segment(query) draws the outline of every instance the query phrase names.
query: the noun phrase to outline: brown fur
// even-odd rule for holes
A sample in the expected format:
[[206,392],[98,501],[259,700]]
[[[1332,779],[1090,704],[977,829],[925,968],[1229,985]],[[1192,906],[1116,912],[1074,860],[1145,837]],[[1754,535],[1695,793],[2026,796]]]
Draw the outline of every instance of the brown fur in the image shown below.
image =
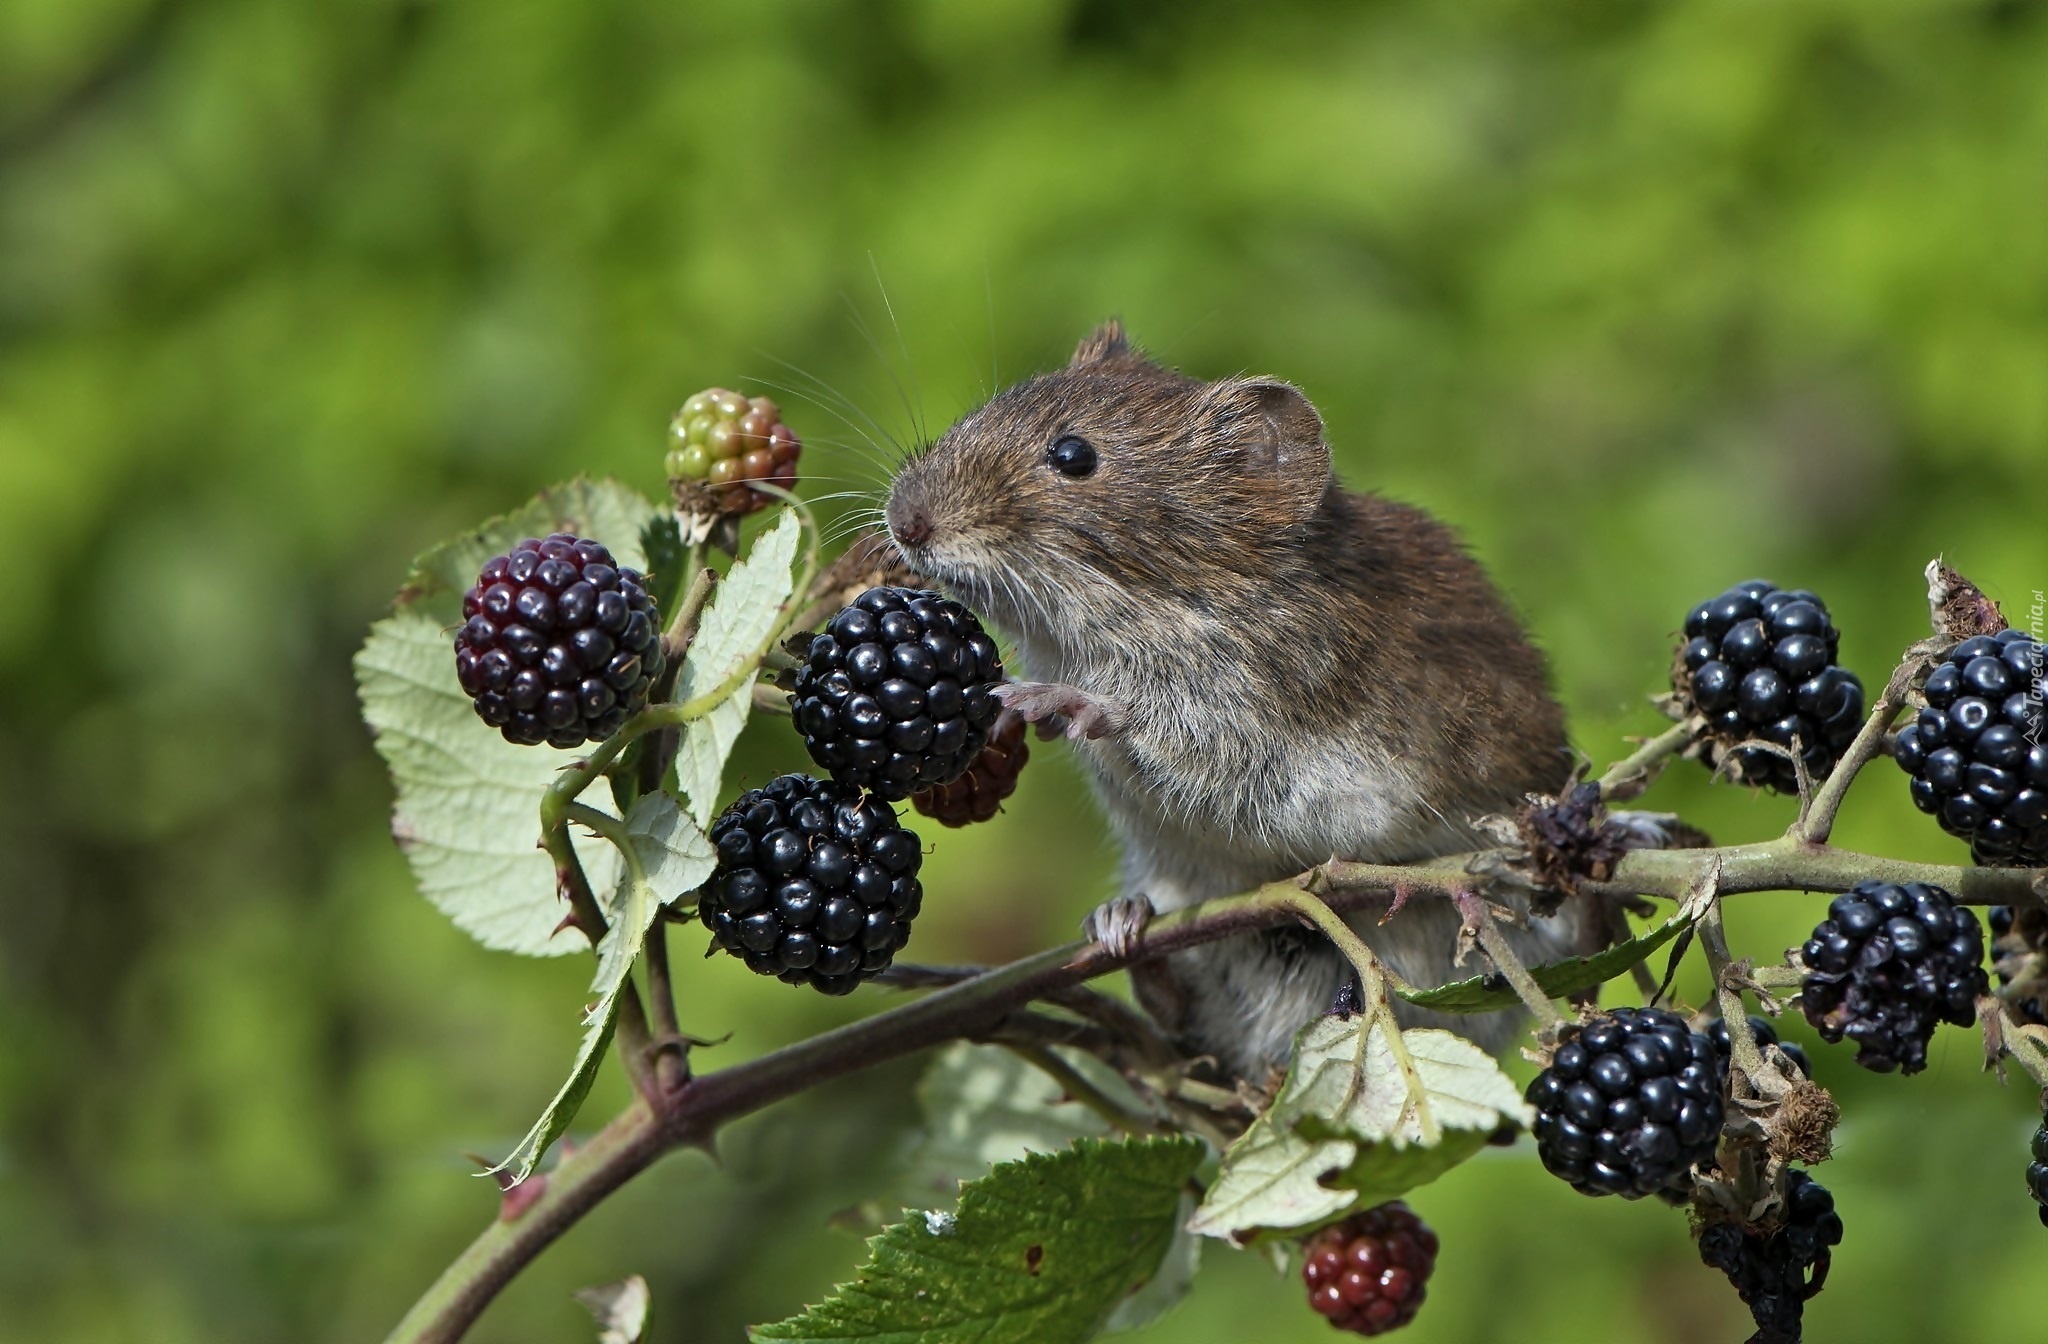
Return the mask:
[[[1476,817],[1514,810],[1528,792],[1555,792],[1569,771],[1562,714],[1547,687],[1543,663],[1497,590],[1445,526],[1417,509],[1336,485],[1320,419],[1297,388],[1266,378],[1198,382],[1145,360],[1112,323],[1082,342],[1071,365],[1004,391],[903,467],[890,494],[889,523],[911,565],[956,591],[1016,638],[1032,675],[1105,707],[1116,730],[1079,748],[1126,846],[1126,888],[1162,910],[1296,872],[1333,855],[1392,862],[1474,846]],[[1202,1011],[1215,960],[1190,953],[1174,963],[1189,999],[1194,1042],[1248,1072],[1301,1024],[1301,1004],[1342,972],[1329,958],[1288,956],[1268,968],[1298,991],[1263,997],[1257,983],[1236,984]],[[1399,917],[1371,939],[1410,976],[1441,978],[1455,926],[1439,913]],[[1088,440],[1100,454],[1094,474],[1073,480],[1047,466],[1048,446],[1068,433]],[[1242,1012],[1262,1017],[1243,1042],[1209,1040]],[[1568,920],[1551,932],[1568,942],[1577,925]]]

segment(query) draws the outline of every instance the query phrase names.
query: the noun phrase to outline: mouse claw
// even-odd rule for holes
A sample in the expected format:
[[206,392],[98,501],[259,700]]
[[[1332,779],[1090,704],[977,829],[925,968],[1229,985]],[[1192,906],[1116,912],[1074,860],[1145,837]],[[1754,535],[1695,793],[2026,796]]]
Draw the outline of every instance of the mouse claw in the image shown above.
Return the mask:
[[995,688],[995,693],[1007,709],[1014,711],[1027,721],[1038,725],[1041,738],[1064,735],[1073,740],[1095,740],[1116,731],[1119,717],[1114,706],[1075,687],[1059,683],[1007,682]]
[[1082,929],[1084,937],[1101,944],[1111,955],[1121,959],[1134,955],[1142,942],[1144,930],[1155,912],[1148,898],[1142,893],[1119,896],[1099,906],[1084,919]]

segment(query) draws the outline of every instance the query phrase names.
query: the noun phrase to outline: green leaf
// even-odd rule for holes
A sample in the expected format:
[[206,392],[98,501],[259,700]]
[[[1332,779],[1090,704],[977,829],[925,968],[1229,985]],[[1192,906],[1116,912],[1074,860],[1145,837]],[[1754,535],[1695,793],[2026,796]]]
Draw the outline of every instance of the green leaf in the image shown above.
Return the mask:
[[1082,1139],[1058,1154],[1036,1154],[998,1167],[963,1190],[956,1214],[919,1213],[870,1240],[871,1258],[856,1279],[795,1318],[752,1330],[755,1340],[870,1341],[892,1344],[1080,1344],[1099,1333],[1118,1306],[1149,1279],[1172,1241],[1185,1188],[1207,1151],[1198,1140],[1179,1137],[1116,1142]]
[[591,991],[601,995],[611,993],[624,979],[661,907],[696,889],[716,867],[716,853],[701,829],[681,812],[674,798],[659,792],[638,798],[626,816],[627,835],[641,870],[637,877],[631,864],[622,864],[618,887],[608,903],[606,933],[599,946],[599,967]]
[[1396,1032],[1390,1012],[1383,1010],[1349,1018],[1319,1017],[1300,1032],[1287,1078],[1273,1104],[1224,1154],[1221,1171],[1192,1223],[1193,1231],[1246,1243],[1267,1235],[1305,1232],[1370,1203],[1382,1202],[1437,1177],[1478,1150],[1504,1121],[1528,1123],[1531,1115],[1514,1084],[1485,1052],[1463,1038],[1432,1028]]
[[[802,528],[793,510],[784,509],[775,523],[757,535],[746,559],[735,561],[719,585],[701,619],[678,680],[676,700],[685,702],[710,692],[760,658],[774,635],[793,584],[793,563]],[[733,694],[709,714],[685,724],[675,761],[677,789],[689,802],[690,815],[699,826],[708,826],[715,815],[726,760],[750,713],[753,680],[750,676]]]
[[[925,1120],[923,1133],[911,1151],[903,1184],[906,1204],[915,1207],[951,1206],[963,1184],[1000,1163],[1018,1160],[1032,1153],[1056,1153],[1081,1137],[1103,1138],[1113,1134],[1108,1121],[1085,1105],[1068,1098],[1057,1082],[1009,1049],[958,1042],[942,1051],[925,1073],[917,1093]],[[1165,1314],[1187,1294],[1198,1265],[1201,1241],[1184,1227],[1194,1205],[1191,1198],[1176,1219],[1176,1234],[1144,1288],[1120,1304],[1104,1327],[1105,1333],[1138,1328]],[[1148,1107],[1114,1070],[1081,1051],[1061,1051],[1060,1058],[1103,1093],[1135,1114],[1145,1114]]]
[[544,489],[524,505],[426,551],[416,558],[395,603],[399,610],[416,609],[452,627],[460,620],[460,596],[474,583],[484,561],[524,539],[563,530],[605,544],[620,565],[644,570],[647,563],[641,540],[642,530],[657,517],[656,507],[632,489],[611,478],[594,481],[581,477]]
[[[542,746],[516,747],[478,719],[455,679],[451,631],[461,618],[460,599],[485,560],[525,537],[566,529],[605,543],[622,564],[640,564],[639,530],[654,514],[653,506],[618,482],[577,480],[544,491],[528,504],[423,554],[415,562],[393,615],[376,623],[354,662],[363,712],[398,789],[392,831],[410,863],[421,893],[484,946],[531,955],[560,955],[589,946],[581,932],[559,928],[565,909],[557,894],[553,864],[539,848],[538,801],[549,782],[580,753]],[[619,880],[620,860],[609,845],[581,836],[574,842],[594,891],[608,891]],[[595,790],[584,801],[606,808]]]
[[585,1014],[585,1032],[569,1076],[545,1110],[511,1153],[487,1174],[511,1171],[514,1185],[529,1177],[542,1155],[567,1131],[593,1084],[615,1026],[620,994],[617,986]]
[[[423,895],[484,946],[529,955],[560,955],[589,946],[582,932],[559,927],[567,910],[557,893],[553,863],[540,848],[539,798],[558,771],[577,759],[577,753],[544,746],[515,746],[479,719],[455,679],[451,636],[440,622],[418,611],[405,611],[377,622],[354,662],[363,711],[398,791],[391,828]],[[608,891],[618,880],[620,858],[609,844],[579,836],[573,841],[594,891]],[[598,790],[585,800],[603,809]]]
[[[1550,997],[1561,998],[1599,985],[1625,973],[1692,923],[1690,916],[1680,915],[1643,934],[1593,954],[1530,968],[1531,976]],[[1486,1013],[1518,1005],[1520,1001],[1514,990],[1489,974],[1424,990],[1398,991],[1402,999],[1417,1006],[1453,1013]]]

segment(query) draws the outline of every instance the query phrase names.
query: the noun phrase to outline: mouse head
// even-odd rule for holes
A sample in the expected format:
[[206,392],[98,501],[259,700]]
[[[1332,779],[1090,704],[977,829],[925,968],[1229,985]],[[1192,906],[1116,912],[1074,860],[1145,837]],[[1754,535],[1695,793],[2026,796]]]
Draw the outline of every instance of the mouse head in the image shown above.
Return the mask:
[[1256,556],[1296,546],[1332,487],[1331,463],[1317,413],[1297,388],[1268,378],[1234,378],[1205,383],[1158,366],[1130,345],[1118,323],[1109,322],[1082,341],[1068,366],[1007,389],[904,464],[892,485],[886,513],[890,533],[912,567],[939,580],[1014,631],[1052,635],[1071,621],[1118,615],[1182,595],[1200,607],[1263,566]]

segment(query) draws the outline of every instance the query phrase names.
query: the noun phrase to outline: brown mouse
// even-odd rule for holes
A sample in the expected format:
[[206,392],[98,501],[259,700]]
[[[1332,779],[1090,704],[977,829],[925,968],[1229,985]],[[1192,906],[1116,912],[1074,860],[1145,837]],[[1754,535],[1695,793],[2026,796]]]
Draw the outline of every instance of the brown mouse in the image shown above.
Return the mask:
[[[1545,664],[1500,593],[1447,527],[1419,509],[1338,486],[1318,413],[1295,386],[1260,376],[1202,382],[1151,362],[1110,322],[1081,343],[1068,366],[1006,389],[901,466],[887,500],[888,529],[909,564],[982,612],[1013,639],[1032,680],[1003,688],[1009,706],[1072,737],[1123,843],[1123,895],[1090,918],[1093,935],[1128,944],[1142,936],[1142,918],[1301,872],[1331,857],[1393,863],[1485,847],[1476,818],[1515,810],[1529,793],[1556,793],[1571,769],[1562,711],[1548,685]],[[1147,1000],[1189,1047],[1252,1079],[1286,1060],[1296,1030],[1328,1006],[1350,973],[1328,940],[1290,930],[1225,940],[1170,959],[1174,1005]],[[1402,976],[1424,985],[1450,979],[1459,916],[1447,900],[1417,896],[1383,924],[1358,915],[1359,932]],[[1515,937],[1527,959],[1580,950],[1596,920],[1574,901]],[[1441,1019],[1498,1050],[1514,1032],[1512,1018]]]

